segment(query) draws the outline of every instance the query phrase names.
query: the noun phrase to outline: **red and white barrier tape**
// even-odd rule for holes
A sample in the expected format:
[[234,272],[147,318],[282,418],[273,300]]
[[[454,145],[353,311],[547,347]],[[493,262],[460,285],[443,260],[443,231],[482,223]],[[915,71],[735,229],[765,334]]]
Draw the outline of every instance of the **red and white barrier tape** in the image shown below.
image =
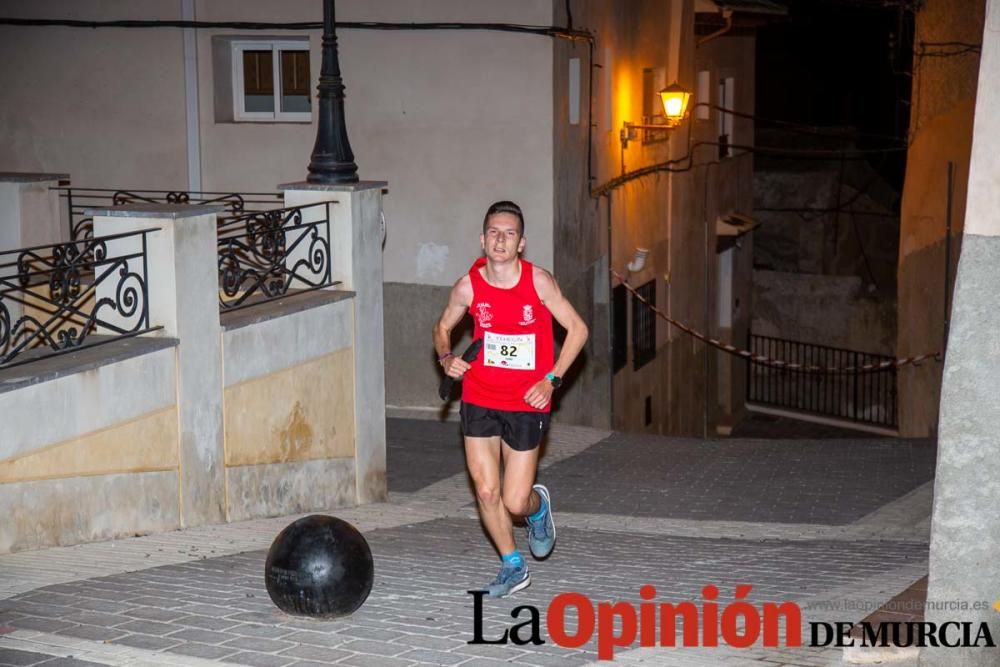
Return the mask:
[[673,326],[701,341],[724,352],[747,359],[754,363],[780,369],[819,374],[842,374],[876,372],[892,368],[897,368],[911,364],[917,364],[928,359],[941,360],[941,353],[929,353],[856,366],[826,367],[789,362],[754,353],[710,337],[670,317],[641,295],[616,271],[612,269],[611,274],[620,281],[622,285],[640,301],[649,307],[653,312]]

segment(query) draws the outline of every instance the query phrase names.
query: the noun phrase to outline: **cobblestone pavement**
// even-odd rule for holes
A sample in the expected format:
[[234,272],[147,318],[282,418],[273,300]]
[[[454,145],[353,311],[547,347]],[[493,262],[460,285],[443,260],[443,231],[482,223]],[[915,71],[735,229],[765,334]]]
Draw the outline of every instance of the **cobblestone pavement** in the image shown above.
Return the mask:
[[[543,645],[469,645],[473,635],[473,596],[466,592],[486,584],[498,565],[471,506],[469,485],[454,450],[461,447],[452,425],[389,420],[389,463],[404,467],[409,473],[390,472],[391,502],[331,511],[357,525],[366,535],[376,560],[376,582],[366,605],[349,618],[326,622],[285,616],[272,605],[263,586],[263,562],[271,539],[293,516],[90,545],[0,556],[0,611],[0,665],[208,665],[226,663],[268,667],[338,665],[401,667],[411,665],[582,665],[597,661],[594,639],[572,650],[554,645],[546,633],[546,609],[558,592],[577,591],[595,601],[639,602],[639,586],[653,584],[659,602],[700,601],[703,585],[718,586],[720,609],[733,599],[737,584],[752,584],[748,602],[795,600],[803,608],[803,620],[856,621],[865,613],[837,611],[837,605],[877,606],[926,572],[930,485],[923,470],[930,444],[898,441],[837,441],[835,457],[816,443],[742,441],[711,443],[662,438],[635,438],[578,428],[554,427],[540,476],[552,487],[560,540],[551,559],[531,562],[533,585],[513,598],[483,603],[483,638],[492,639],[528,617],[523,604],[540,609]],[[839,649],[622,648],[614,656],[624,664],[691,665],[841,665]],[[776,476],[755,475],[778,490],[788,484],[809,485],[814,494],[782,494],[789,505],[801,501],[810,508],[781,515],[797,522],[780,521],[769,507],[740,513],[713,511],[698,519],[682,510],[687,506],[722,507],[713,497],[727,492],[722,473],[764,469],[745,459],[761,459],[780,471]],[[815,475],[813,469],[840,458],[878,470],[868,477],[880,490],[867,490],[838,474]],[[652,485],[677,485],[655,511],[641,511]],[[839,513],[814,508],[845,500],[845,485],[866,496]],[[674,452],[669,466],[660,468],[656,453]],[[579,628],[571,611],[566,628]]]
[[[433,483],[463,472],[465,468],[464,452],[461,446],[457,446],[461,433],[459,423],[411,419],[388,419],[387,424],[387,438],[389,445],[387,455],[389,488],[396,492],[414,492]],[[440,446],[444,443],[452,443],[456,446]]]
[[[673,439],[617,433],[577,456],[553,466],[545,476],[553,485],[565,488],[560,504],[564,511],[689,519],[814,524],[845,524],[853,522],[932,479],[936,453],[932,442],[917,440],[891,440],[819,441],[713,440]],[[595,493],[588,481],[599,479],[601,493]]]

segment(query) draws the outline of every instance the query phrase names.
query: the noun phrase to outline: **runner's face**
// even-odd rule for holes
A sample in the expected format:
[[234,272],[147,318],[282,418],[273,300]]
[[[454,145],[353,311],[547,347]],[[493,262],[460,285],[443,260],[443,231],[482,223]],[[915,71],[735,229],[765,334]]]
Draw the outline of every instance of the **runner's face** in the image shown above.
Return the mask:
[[498,213],[491,216],[487,222],[485,231],[481,236],[482,247],[488,258],[494,261],[506,261],[517,258],[518,253],[523,251],[525,240],[521,235],[519,219],[514,215],[507,213]]

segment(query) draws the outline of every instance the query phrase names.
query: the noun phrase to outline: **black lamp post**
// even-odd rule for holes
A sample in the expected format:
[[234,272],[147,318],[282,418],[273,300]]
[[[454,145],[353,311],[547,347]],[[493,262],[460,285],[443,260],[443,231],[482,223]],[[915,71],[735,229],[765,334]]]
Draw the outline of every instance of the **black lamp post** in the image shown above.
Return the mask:
[[322,62],[318,88],[318,130],[308,169],[307,182],[328,185],[358,182],[357,168],[347,135],[344,107],[344,87],[340,71],[335,30],[335,0],[324,0],[324,29],[322,41]]

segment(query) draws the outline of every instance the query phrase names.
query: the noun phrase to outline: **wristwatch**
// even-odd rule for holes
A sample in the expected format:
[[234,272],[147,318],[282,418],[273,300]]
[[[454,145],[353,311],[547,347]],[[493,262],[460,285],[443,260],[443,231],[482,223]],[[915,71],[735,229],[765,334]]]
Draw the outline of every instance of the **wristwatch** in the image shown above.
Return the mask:
[[562,384],[562,377],[557,376],[550,372],[545,375],[545,379],[549,381],[552,385],[554,389],[560,388]]

